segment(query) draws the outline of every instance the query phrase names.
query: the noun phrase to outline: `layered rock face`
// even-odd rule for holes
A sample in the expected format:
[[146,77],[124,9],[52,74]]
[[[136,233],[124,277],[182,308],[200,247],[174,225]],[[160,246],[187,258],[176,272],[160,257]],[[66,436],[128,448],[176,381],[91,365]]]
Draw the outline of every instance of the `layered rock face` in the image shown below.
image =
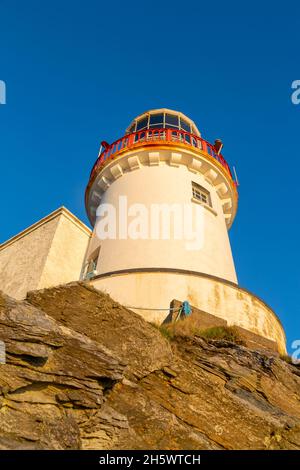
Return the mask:
[[17,301],[0,294],[0,338],[6,345],[6,364],[0,364],[0,449],[300,449],[300,369],[283,361],[279,358],[224,341],[206,341],[198,337],[177,337],[170,342],[153,326],[134,313],[122,307],[107,296],[82,283],[74,283],[64,286],[30,293],[26,301]]

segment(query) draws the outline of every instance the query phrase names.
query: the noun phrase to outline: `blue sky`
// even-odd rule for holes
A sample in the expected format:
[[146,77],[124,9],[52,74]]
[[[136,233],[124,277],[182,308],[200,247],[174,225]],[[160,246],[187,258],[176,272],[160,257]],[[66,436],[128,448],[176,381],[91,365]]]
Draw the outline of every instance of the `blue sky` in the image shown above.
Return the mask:
[[240,183],[240,197],[238,214],[230,233],[234,257],[240,284],[260,296],[275,309],[286,329],[289,349],[292,341],[300,338],[299,294],[300,290],[299,217],[299,197],[300,159],[298,142],[300,122],[300,107],[291,103],[291,82],[300,78],[299,44],[300,34],[300,3],[290,2],[284,6],[252,1],[248,5],[241,2],[164,1],[139,2],[63,1],[54,0],[50,2],[5,0],[0,2],[0,79],[7,83],[7,105],[0,105],[1,207],[0,243],[63,204],[87,223],[83,198],[90,170],[97,156],[100,140],[112,141],[120,137],[133,117],[150,108],[166,107],[182,111],[197,123],[204,138],[211,141],[218,137],[224,141],[223,155],[231,165],[236,165]]

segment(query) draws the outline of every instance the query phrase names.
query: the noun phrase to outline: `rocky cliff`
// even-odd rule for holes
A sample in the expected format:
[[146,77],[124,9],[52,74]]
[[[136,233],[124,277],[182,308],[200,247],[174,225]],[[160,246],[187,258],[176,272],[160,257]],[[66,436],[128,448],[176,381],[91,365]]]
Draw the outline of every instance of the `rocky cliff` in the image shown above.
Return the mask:
[[0,294],[0,338],[6,344],[6,364],[0,364],[0,449],[300,449],[300,369],[280,359],[227,341],[205,340],[197,336],[191,337],[178,336],[169,341],[153,326],[134,313],[125,309],[105,295],[82,283],[74,283],[64,286],[30,293],[26,301],[19,302]]

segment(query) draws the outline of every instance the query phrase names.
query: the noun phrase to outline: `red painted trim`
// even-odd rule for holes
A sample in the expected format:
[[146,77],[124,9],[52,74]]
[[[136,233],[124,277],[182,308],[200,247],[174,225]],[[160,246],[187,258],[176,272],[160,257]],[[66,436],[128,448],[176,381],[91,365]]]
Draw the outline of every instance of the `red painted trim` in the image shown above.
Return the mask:
[[96,161],[93,167],[90,175],[90,179],[94,176],[95,172],[107,162],[113,159],[115,154],[121,150],[133,147],[142,143],[151,143],[156,141],[169,142],[176,142],[183,143],[192,147],[202,150],[218,161],[227,171],[233,182],[233,177],[229,166],[223,156],[217,153],[213,145],[209,143],[209,142],[198,136],[182,130],[170,128],[161,128],[157,129],[147,129],[132,133],[124,136],[111,144],[106,146]]

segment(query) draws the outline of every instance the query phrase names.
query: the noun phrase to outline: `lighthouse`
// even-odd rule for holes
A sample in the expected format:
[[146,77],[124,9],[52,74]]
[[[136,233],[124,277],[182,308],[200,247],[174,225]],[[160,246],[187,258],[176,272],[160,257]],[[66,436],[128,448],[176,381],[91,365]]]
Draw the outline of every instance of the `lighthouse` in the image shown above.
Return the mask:
[[229,325],[236,325],[276,343],[281,352],[285,352],[285,335],[278,317],[264,301],[240,286],[238,282],[228,233],[234,221],[238,205],[238,189],[231,170],[222,153],[222,141],[216,140],[213,144],[203,138],[196,124],[187,116],[180,112],[168,109],[154,109],[139,115],[130,124],[123,135],[111,144],[103,141],[98,157],[92,169],[86,191],[85,200],[87,213],[93,229],[81,277],[89,280],[95,288],[108,293],[111,297],[140,314],[147,320],[162,323],[168,315],[172,299],[186,300],[194,307],[210,315],[226,320]]

